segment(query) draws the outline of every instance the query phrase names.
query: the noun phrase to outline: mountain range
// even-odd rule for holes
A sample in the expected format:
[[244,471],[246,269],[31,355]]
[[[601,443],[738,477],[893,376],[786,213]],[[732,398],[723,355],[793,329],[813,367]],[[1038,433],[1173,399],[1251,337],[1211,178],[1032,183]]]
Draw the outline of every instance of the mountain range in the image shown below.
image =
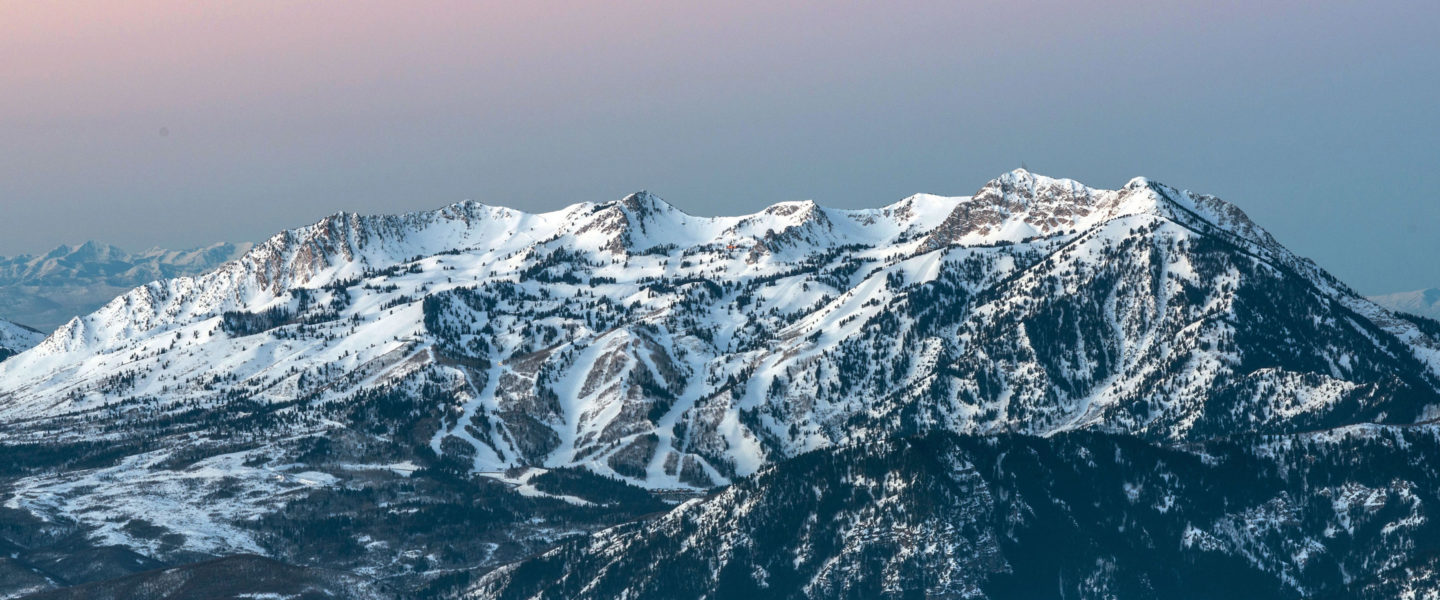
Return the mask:
[[[8,560],[0,565],[0,592],[38,591],[253,555],[316,571],[293,580],[420,597],[957,597],[1206,597],[1250,589],[1269,597],[1391,597],[1434,588],[1436,558],[1427,514],[1440,483],[1424,460],[1440,410],[1440,322],[1380,307],[1280,244],[1231,203],[1138,178],[1112,191],[1014,170],[962,198],[919,194],[878,209],[840,210],[794,201],[736,218],[691,216],[647,192],[537,215],[468,201],[428,212],[381,216],[342,213],[278,235],[201,274],[153,281],[119,296],[0,365],[0,470]],[[93,573],[52,564],[61,552],[88,556]]]
[[130,253],[114,246],[91,242],[75,246],[63,245],[43,255],[23,255],[0,259],[0,316],[45,331],[51,331],[74,317],[91,313],[119,295],[152,281],[202,273],[241,255],[254,245],[249,243],[219,244],[183,251],[154,248],[140,253]]
[[4,320],[0,320],[0,362],[12,356],[37,345],[45,338],[44,334],[36,330]]
[[1370,300],[1393,311],[1410,313],[1432,319],[1440,319],[1440,288],[1428,288],[1421,290],[1395,293],[1368,297]]

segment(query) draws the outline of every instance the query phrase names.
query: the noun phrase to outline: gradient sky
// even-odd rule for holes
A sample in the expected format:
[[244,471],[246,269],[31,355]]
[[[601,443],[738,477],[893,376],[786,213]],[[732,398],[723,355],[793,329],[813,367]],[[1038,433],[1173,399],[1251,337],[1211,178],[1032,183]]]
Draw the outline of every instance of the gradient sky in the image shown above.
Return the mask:
[[809,198],[834,207],[880,206],[919,191],[962,196],[1024,161],[1033,171],[1113,188],[1138,175],[1229,199],[1291,247],[1367,294],[1440,285],[1440,3],[1434,2],[915,2],[459,2],[44,2],[0,0],[0,255],[42,251],[91,238],[133,249],[258,239],[336,211],[401,212],[471,199],[536,211],[648,189],[693,214],[744,214],[778,201]]

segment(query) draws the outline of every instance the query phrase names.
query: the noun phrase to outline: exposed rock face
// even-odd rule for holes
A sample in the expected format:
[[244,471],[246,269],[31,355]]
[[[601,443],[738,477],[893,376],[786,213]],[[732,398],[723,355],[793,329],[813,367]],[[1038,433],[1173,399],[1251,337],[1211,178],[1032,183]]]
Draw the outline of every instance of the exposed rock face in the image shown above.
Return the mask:
[[933,248],[979,239],[1017,241],[1021,238],[1047,234],[1075,226],[1094,211],[1098,202],[1115,203],[1123,195],[1115,192],[1101,194],[1074,181],[1038,177],[1026,171],[1018,170],[1006,174],[988,183],[966,202],[960,202],[932,234],[924,247]]

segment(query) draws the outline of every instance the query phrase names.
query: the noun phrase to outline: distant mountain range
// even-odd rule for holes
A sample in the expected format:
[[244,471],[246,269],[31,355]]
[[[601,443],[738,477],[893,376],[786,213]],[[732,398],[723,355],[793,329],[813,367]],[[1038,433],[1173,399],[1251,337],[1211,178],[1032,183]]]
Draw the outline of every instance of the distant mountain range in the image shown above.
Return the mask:
[[1440,319],[1440,288],[1430,288],[1421,290],[1373,296],[1369,297],[1370,300],[1391,310],[1418,315],[1433,319]]
[[[1111,191],[1017,169],[960,198],[919,194],[876,209],[842,210],[789,201],[743,217],[694,217],[648,193],[537,214],[470,202],[404,215],[341,214],[281,233],[200,274],[159,280],[122,294],[0,366],[0,533],[0,581],[42,589],[130,575],[135,586],[164,579],[155,569],[244,554],[320,570],[286,578],[342,587],[378,582],[414,597],[536,598],[835,597],[1227,597],[1247,589],[1262,597],[1397,597],[1440,582],[1430,514],[1440,480],[1430,465],[1440,413],[1440,322],[1382,308],[1283,246],[1231,203],[1139,178]],[[87,570],[51,561],[60,551],[87,556]]]
[[116,247],[95,242],[88,242],[78,246],[63,245],[43,255],[23,255],[0,259],[0,317],[48,332],[78,316],[90,313],[121,294],[152,281],[202,273],[241,255],[252,247],[251,243],[224,243],[183,251],[154,248],[143,252],[131,253]]
[[0,362],[14,355],[29,349],[40,343],[45,337],[43,333],[25,326],[0,319]]

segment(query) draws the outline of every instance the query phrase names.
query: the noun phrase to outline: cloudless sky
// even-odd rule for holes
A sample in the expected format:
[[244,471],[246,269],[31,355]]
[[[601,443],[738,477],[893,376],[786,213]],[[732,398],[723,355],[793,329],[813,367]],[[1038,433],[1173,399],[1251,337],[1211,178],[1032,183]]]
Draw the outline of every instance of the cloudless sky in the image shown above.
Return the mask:
[[1368,294],[1440,285],[1440,2],[1072,2],[627,2],[196,2],[164,1],[44,2],[0,0],[0,254],[35,253],[92,238],[134,249],[259,239],[337,211],[404,212],[467,199],[537,211],[649,189],[692,214],[747,214],[774,202],[807,198],[834,207],[880,206],[918,191],[963,196],[1024,161],[1035,172],[1113,188],[1138,175],[1234,201],[1287,245]]

